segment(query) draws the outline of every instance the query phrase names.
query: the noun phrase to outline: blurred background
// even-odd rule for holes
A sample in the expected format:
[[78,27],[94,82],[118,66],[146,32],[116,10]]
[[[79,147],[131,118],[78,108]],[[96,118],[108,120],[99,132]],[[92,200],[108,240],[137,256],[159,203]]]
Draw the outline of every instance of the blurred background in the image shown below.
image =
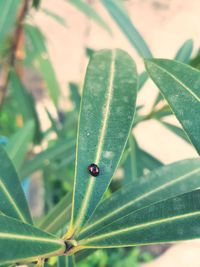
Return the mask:
[[[112,1],[119,8],[114,14],[105,1],[95,0],[81,1],[85,3],[80,5],[80,1],[50,0],[21,1],[17,0],[6,16],[5,0],[0,0],[0,8],[4,16],[0,19],[0,136],[0,143],[5,147],[13,161],[23,182],[24,189],[27,195],[34,218],[45,228],[45,215],[67,194],[71,194],[73,181],[75,141],[77,120],[81,91],[88,60],[94,51],[106,48],[121,48],[128,52],[136,62],[141,84],[137,102],[136,123],[133,132],[135,148],[134,152],[137,156],[135,180],[156,167],[179,160],[198,156],[188,141],[166,103],[162,100],[155,85],[149,80],[144,70],[141,52],[137,49],[135,42],[138,32],[145,41],[154,57],[174,59],[175,58],[199,68],[200,62],[199,50],[200,44],[200,15],[200,0],[120,0]],[[198,240],[171,247],[166,245],[141,248],[98,251],[88,257],[81,255],[79,261],[78,266],[82,267],[89,266],[145,266],[199,266],[198,257],[200,250]],[[116,176],[116,182],[112,183],[109,194],[121,186],[118,177],[122,178],[128,167],[123,164],[127,161],[127,155],[121,164]],[[147,263],[166,252],[163,256],[154,262]],[[57,232],[58,225],[48,231]],[[48,265],[54,266],[53,259]],[[129,35],[135,36],[133,41]]]

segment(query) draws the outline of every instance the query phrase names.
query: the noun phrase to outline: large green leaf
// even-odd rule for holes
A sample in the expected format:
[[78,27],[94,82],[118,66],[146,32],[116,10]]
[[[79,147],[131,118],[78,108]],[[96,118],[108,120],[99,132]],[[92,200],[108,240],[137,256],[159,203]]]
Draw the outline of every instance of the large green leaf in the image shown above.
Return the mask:
[[0,147],[0,200],[1,198],[0,205],[0,211],[9,216],[20,220],[24,222],[32,223],[31,217],[29,211],[25,197],[15,170],[11,162],[6,153],[2,147]]
[[70,0],[66,1],[73,5],[79,10],[94,21],[100,26],[106,30],[107,32],[111,33],[111,31],[109,27],[105,21],[102,18],[90,5],[91,4],[86,3],[86,1],[82,0]]
[[25,262],[29,262],[34,261],[38,259],[38,257],[47,257],[51,255],[63,254],[65,250],[65,246],[63,241],[58,239],[55,237],[32,226],[21,222],[12,218],[0,214],[0,264],[14,263]]
[[197,70],[189,66],[179,62],[171,60],[157,59],[151,60],[146,60],[145,64],[148,72],[150,76],[155,83],[163,94],[174,113],[182,125],[188,136],[198,152],[200,154],[200,140],[199,136],[200,130],[200,92],[199,88],[200,84],[200,72]]
[[[103,50],[94,54],[91,59],[87,70],[82,97],[78,134],[77,152],[74,189],[74,194],[72,214],[72,223],[68,236],[79,230],[80,227],[85,224],[93,212],[100,200],[103,194],[107,188],[116,169],[125,146],[132,125],[135,108],[136,95],[137,89],[137,76],[135,64],[128,54],[118,49],[116,50]],[[98,177],[94,177],[89,174],[87,167],[92,163],[97,164],[100,169],[100,173]]]
[[113,223],[104,228],[102,228],[98,231],[83,239],[78,241],[78,245],[85,248],[89,247],[93,248],[100,247],[123,247],[168,242],[173,242],[182,240],[195,239],[200,237],[200,190],[197,190],[169,199],[160,202],[131,213],[126,216],[121,217],[117,220],[113,221]]
[[111,224],[116,220],[129,214],[130,213],[159,201],[193,190],[200,186],[200,159],[192,159],[190,160],[185,160],[162,167],[151,172],[136,182],[123,187],[122,189],[115,193],[113,195],[98,206],[93,216],[89,222],[81,232],[80,237],[81,239],[97,231],[102,228]]
[[134,26],[129,18],[127,14],[121,6],[121,3],[119,6],[119,0],[103,0],[101,1],[114,20],[118,25],[129,41],[133,46],[139,54],[141,56],[146,58],[150,58],[153,56],[152,55],[146,43],[140,34]]
[[7,1],[1,0],[0,3],[0,9],[1,13],[0,20],[0,45],[4,40],[10,33],[15,24],[18,9],[20,6],[21,1],[19,0],[14,0],[16,1],[10,0],[5,0]]
[[[57,104],[58,106],[58,100],[60,92],[60,90],[58,82],[53,67],[49,58],[47,49],[44,36],[43,35],[38,28],[31,25],[25,25],[25,32],[27,40],[26,41],[26,49],[27,55],[26,55],[31,64],[34,63],[35,66],[39,71],[42,75],[47,87],[49,95],[56,106]],[[30,61],[29,59],[30,56]]]
[[14,134],[9,138],[9,141],[5,148],[17,171],[19,170],[22,164],[23,163],[28,150],[29,146],[33,140],[34,130],[34,122],[31,120],[25,124],[24,127],[20,129]]

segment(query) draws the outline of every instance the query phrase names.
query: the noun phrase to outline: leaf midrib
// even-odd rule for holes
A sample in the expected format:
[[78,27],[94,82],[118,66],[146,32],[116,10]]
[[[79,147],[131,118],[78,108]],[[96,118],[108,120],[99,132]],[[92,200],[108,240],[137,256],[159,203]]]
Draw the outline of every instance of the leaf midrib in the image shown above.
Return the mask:
[[22,240],[26,240],[31,242],[34,241],[38,241],[44,243],[53,243],[62,245],[63,243],[62,241],[58,240],[54,240],[49,238],[41,237],[30,236],[24,235],[12,234],[8,233],[0,232],[0,239],[11,239]]

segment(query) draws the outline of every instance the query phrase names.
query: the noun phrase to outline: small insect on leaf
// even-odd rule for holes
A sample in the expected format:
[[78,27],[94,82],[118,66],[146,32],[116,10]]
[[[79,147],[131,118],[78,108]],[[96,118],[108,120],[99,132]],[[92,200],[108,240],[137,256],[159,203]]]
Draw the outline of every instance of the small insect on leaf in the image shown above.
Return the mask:
[[99,175],[100,171],[99,167],[95,164],[93,163],[88,166],[88,170],[91,175],[95,177]]

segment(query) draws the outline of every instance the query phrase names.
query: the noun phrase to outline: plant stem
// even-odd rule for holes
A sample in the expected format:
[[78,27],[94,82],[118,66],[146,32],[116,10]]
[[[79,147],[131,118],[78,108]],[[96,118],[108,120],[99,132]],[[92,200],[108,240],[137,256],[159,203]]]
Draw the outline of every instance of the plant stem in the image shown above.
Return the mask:
[[10,74],[10,70],[11,68],[15,68],[16,57],[16,53],[18,49],[23,32],[23,22],[28,10],[28,6],[29,0],[23,0],[22,6],[17,18],[16,25],[12,40],[11,39],[11,44],[10,53],[7,61],[5,64],[3,72],[3,84],[0,88],[0,109],[2,108],[6,94],[9,81]]

